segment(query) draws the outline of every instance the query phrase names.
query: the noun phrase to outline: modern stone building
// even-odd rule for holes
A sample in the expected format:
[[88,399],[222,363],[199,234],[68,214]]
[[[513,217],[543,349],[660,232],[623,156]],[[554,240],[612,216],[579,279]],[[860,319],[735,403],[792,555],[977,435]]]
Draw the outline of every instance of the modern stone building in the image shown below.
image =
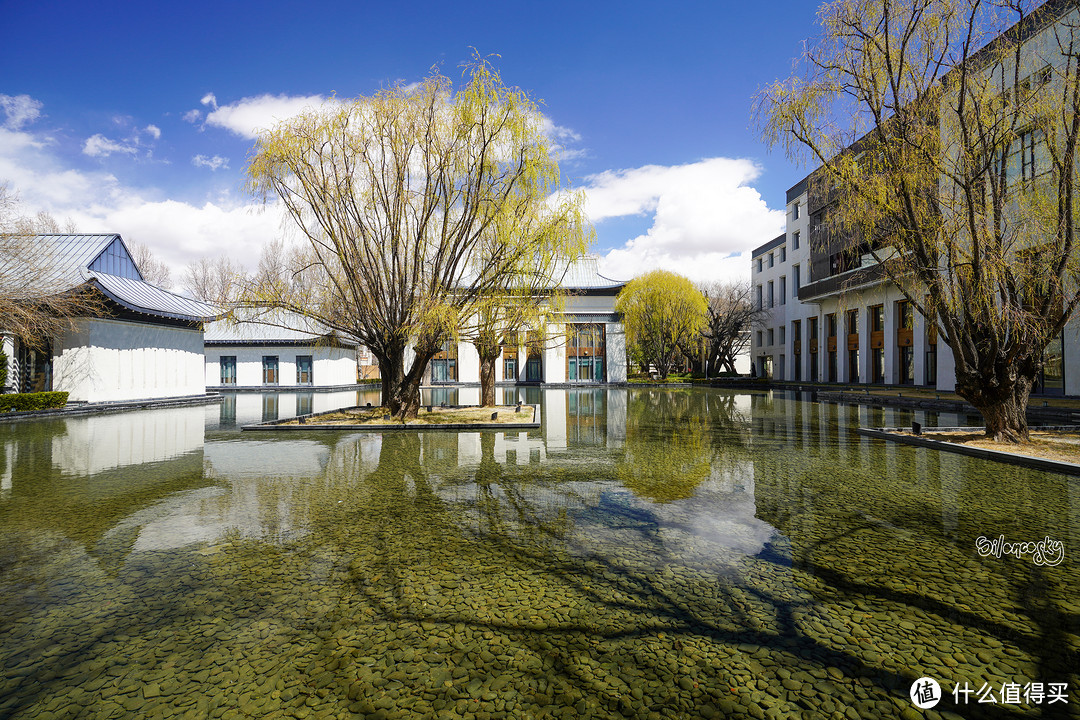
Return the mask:
[[55,390],[69,392],[69,402],[108,402],[204,395],[203,324],[220,314],[217,309],[202,302],[179,296],[145,282],[120,234],[52,234],[33,237],[45,259],[38,258],[49,271],[49,281],[55,283],[59,292],[89,292],[101,299],[101,310],[93,317],[75,318],[71,326],[55,337],[42,338],[36,343],[24,343],[6,335],[3,342],[9,361],[8,390],[23,392]]
[[[933,323],[925,320],[886,275],[871,252],[852,253],[845,238],[835,236],[826,228],[830,202],[815,180],[820,171],[815,171],[788,190],[786,232],[752,250],[751,275],[758,304],[770,311],[768,320],[754,332],[750,352],[756,374],[780,380],[856,384],[911,385],[951,391],[955,388],[954,359],[948,346],[940,340]],[[1020,74],[1029,89],[1050,82],[1053,72],[1054,26],[1070,16],[1073,23],[1080,15],[1072,5],[1054,0],[1028,25],[1009,30],[1023,38]],[[1080,320],[1075,319],[1047,346],[1045,368],[1033,391],[1039,395],[1080,395]],[[1020,160],[1007,163],[1006,182],[1027,182],[1040,173],[1038,147],[1034,147]]]
[[[600,275],[597,257],[584,257],[571,264],[563,278],[559,289],[567,294],[561,313],[542,333],[524,333],[517,344],[504,346],[495,370],[497,383],[580,384],[620,383],[626,381],[626,349],[623,325],[615,309],[616,297],[625,284]],[[431,363],[425,375],[425,384],[471,384],[480,382],[479,354],[471,343],[448,341]]]
[[371,366],[370,358],[355,341],[341,336],[305,318],[282,312],[267,312],[259,314],[245,313],[241,320],[221,319],[207,326],[205,337],[205,381],[207,387],[216,390],[332,389],[353,387]]

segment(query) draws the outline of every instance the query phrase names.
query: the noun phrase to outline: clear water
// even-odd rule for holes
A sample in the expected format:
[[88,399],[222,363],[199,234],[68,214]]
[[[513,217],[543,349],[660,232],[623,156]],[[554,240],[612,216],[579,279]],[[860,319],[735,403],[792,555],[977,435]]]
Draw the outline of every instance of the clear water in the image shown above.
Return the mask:
[[[221,405],[0,425],[0,718],[238,717],[705,718],[1080,717],[1080,485],[1076,479],[860,438],[857,425],[961,424],[966,418],[813,403],[790,395],[699,390],[528,390],[505,391],[542,404],[542,429],[517,433],[241,433],[243,423],[377,400],[376,394],[235,394]],[[1064,543],[1064,561],[1040,567],[1028,558],[980,556],[975,544],[980,535],[1015,542],[1050,538]],[[1067,683],[1067,703],[1000,703],[1001,683]],[[931,710],[916,710],[907,693],[923,675],[938,680],[946,697]],[[966,684],[974,690],[989,682],[998,703],[956,702],[951,689]],[[475,390],[438,390],[427,401],[473,403]]]

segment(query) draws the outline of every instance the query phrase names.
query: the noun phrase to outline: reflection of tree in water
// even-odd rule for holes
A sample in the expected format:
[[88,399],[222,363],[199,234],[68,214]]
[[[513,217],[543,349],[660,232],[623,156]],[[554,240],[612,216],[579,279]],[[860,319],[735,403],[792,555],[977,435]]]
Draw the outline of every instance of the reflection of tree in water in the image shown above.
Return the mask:
[[699,485],[736,460],[745,446],[745,422],[737,413],[732,394],[723,395],[707,392],[647,391],[633,392],[628,400],[625,453],[616,466],[616,475],[623,484],[637,495],[661,502],[668,502],[692,497]]

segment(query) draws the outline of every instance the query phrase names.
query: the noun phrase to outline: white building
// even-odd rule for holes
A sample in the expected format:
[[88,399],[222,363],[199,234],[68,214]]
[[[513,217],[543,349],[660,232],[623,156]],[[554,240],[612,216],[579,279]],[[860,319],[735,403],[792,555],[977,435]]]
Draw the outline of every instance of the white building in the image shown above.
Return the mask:
[[[516,344],[504,346],[495,370],[496,383],[592,384],[625,382],[627,378],[625,333],[621,319],[615,311],[615,299],[625,283],[609,279],[599,274],[597,257],[583,257],[570,266],[559,288],[568,294],[558,320],[549,324],[545,333],[525,333]],[[424,377],[425,384],[480,383],[480,361],[475,346],[466,341],[448,342],[432,361]]]
[[244,320],[223,319],[207,325],[205,337],[205,382],[207,387],[216,390],[338,389],[356,386],[360,375],[371,369],[370,356],[352,340],[343,337],[305,318],[289,313],[267,312],[257,317],[246,315]]
[[4,349],[9,358],[8,390],[26,392],[55,390],[69,392],[69,402],[108,402],[204,395],[203,348],[203,323],[219,314],[212,306],[162,290],[146,282],[119,234],[38,235],[33,239],[47,256],[51,279],[66,291],[87,291],[95,294],[102,300],[102,310],[97,316],[78,318],[58,336],[41,340],[34,347],[5,335]]

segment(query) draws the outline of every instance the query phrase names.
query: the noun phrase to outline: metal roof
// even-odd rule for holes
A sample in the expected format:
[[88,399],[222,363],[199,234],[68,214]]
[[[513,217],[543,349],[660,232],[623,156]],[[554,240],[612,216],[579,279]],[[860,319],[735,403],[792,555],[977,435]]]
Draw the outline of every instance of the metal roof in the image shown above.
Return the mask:
[[[89,269],[94,263],[114,242],[118,242],[133,267],[134,263],[121,236],[115,233],[97,234],[40,234],[27,237],[27,241],[37,244],[34,248],[35,260],[44,271],[42,275],[34,277],[35,284],[55,285],[50,291],[65,292],[89,283],[95,285],[111,300],[128,310],[149,315],[195,322],[209,320],[221,316],[221,311],[211,305],[174,294],[138,279],[121,276]],[[9,264],[3,271],[18,273],[18,269]]]
[[233,312],[239,319],[221,319],[207,325],[204,334],[204,343],[218,345],[243,344],[276,344],[315,343],[328,338],[345,345],[354,346],[356,342],[338,335],[332,330],[309,318],[285,311],[244,309]]
[[600,274],[599,269],[599,257],[589,255],[581,257],[570,263],[559,285],[561,289],[574,290],[612,288],[622,287],[627,282],[610,279]]
[[146,314],[185,320],[192,320],[206,322],[218,317],[222,314],[220,310],[206,303],[174,294],[145,282],[99,272],[87,271],[88,280],[95,281],[106,295],[115,302],[131,310]]

